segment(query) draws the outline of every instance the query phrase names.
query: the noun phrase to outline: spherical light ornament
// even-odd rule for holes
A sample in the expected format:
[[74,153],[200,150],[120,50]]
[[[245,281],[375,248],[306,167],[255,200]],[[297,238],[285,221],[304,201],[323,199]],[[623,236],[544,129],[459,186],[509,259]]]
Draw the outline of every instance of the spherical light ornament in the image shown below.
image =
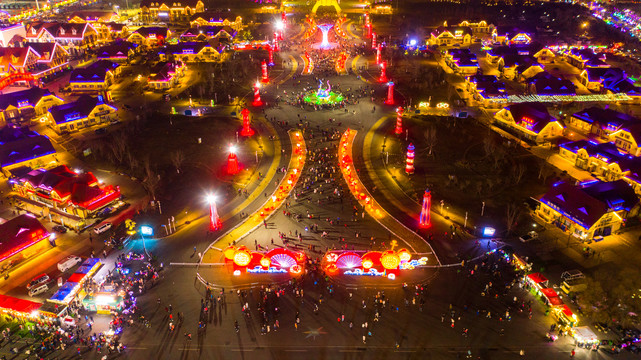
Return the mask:
[[338,255],[335,253],[327,253],[325,257],[325,261],[332,263],[337,261]]
[[327,265],[325,269],[328,274],[333,275],[337,273],[338,271],[338,270],[337,266],[333,263],[328,265]]
[[302,273],[302,266],[297,264],[295,265],[294,265],[289,269],[290,273],[294,275],[298,275]]
[[234,259],[234,255],[236,251],[236,248],[233,246],[229,246],[223,251],[224,255],[227,260],[232,260]]
[[382,255],[380,261],[381,261],[381,265],[386,269],[390,270],[391,269],[397,269],[400,263],[400,259],[398,255],[397,255],[392,251],[385,251]]
[[236,265],[241,266],[246,266],[250,263],[251,259],[251,254],[249,251],[245,250],[239,250],[235,252],[233,260]]
[[362,267],[365,269],[370,269],[373,265],[373,261],[369,259],[366,259],[362,261]]
[[261,267],[262,265],[265,268],[269,268],[271,264],[270,258],[264,257],[260,260]]
[[406,249],[400,249],[397,253],[397,254],[402,262],[405,262],[410,261],[411,257],[411,256],[410,252]]

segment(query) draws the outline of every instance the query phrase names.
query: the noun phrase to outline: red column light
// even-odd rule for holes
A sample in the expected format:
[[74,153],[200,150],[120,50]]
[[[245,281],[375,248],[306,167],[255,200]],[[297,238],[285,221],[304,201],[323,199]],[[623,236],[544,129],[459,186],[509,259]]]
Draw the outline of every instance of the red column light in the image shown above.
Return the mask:
[[410,175],[414,173],[414,168],[415,148],[414,146],[411,142],[408,146],[406,156],[406,168],[405,170],[408,175]]
[[243,128],[241,131],[241,135],[244,136],[248,137],[254,135],[254,130],[250,127],[250,123],[249,116],[250,113],[248,109],[244,108],[241,112],[243,123]]
[[252,103],[252,105],[257,107],[263,105],[262,101],[260,97],[260,83],[258,82],[256,82],[254,86],[254,100]]
[[374,31],[371,35],[372,35],[372,49],[376,49],[377,45],[377,35]]
[[394,99],[393,95],[394,91],[394,83],[390,81],[389,83],[388,81],[388,93],[387,100],[384,102],[389,105],[393,105],[394,103]]
[[379,78],[379,82],[384,83],[388,82],[388,79],[386,75],[386,61],[384,61],[380,63],[381,70],[381,74]]
[[273,47],[270,46],[268,50],[269,57],[269,61],[268,65],[270,66],[274,66],[273,55]]
[[398,107],[396,110],[397,116],[396,122],[395,133],[396,135],[400,135],[402,132],[402,116],[404,112],[404,110],[402,107]]
[[209,214],[210,221],[210,225],[209,230],[212,231],[218,230],[221,228],[222,224],[220,219],[218,215],[217,208],[215,200],[215,198],[212,194],[207,197],[207,201],[209,202],[210,208],[210,216]]
[[263,60],[261,64],[262,76],[262,82],[264,83],[268,83],[269,81],[267,66],[267,63]]
[[229,152],[227,164],[227,172],[229,175],[233,175],[237,174],[240,170],[236,153],[236,148],[232,145],[229,150]]
[[381,62],[381,46],[380,43],[377,47],[376,62],[376,63],[378,66]]
[[426,189],[425,193],[424,194],[422,208],[420,216],[420,227],[422,228],[426,228],[430,226],[431,226],[430,220],[431,202],[431,193],[429,189]]

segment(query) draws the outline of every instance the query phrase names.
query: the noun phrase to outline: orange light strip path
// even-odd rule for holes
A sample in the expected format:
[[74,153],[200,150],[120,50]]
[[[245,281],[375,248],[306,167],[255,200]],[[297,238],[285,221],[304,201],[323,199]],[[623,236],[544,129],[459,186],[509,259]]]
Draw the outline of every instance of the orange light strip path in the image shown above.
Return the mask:
[[[379,205],[362,183],[353,165],[352,153],[353,141],[358,131],[347,129],[341,137],[338,151],[339,165],[344,178],[352,194],[369,215],[377,221],[382,226],[398,238],[403,240],[414,253],[431,253],[432,255],[428,257],[428,265],[440,265],[440,262],[430,245],[426,240],[392,216]],[[420,247],[420,249],[416,249],[415,246]]]

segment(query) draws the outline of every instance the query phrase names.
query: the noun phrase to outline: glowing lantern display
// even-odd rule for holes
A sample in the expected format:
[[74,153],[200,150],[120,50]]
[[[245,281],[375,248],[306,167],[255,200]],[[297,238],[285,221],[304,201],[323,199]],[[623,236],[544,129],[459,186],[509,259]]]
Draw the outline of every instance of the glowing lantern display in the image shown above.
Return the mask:
[[397,253],[397,254],[399,258],[402,262],[406,262],[410,260],[411,259],[411,255],[409,251],[406,249],[400,249]]
[[232,260],[234,259],[234,255],[236,251],[236,248],[233,246],[228,246],[223,252],[224,255],[227,260]]
[[374,31],[372,34],[372,49],[376,49],[377,45],[377,35]]
[[326,253],[325,260],[328,262],[336,262],[338,255],[335,253],[328,253],[327,255]]
[[396,135],[400,135],[402,132],[402,116],[404,112],[404,111],[403,107],[398,107],[396,110],[397,115],[396,122],[395,133]]
[[385,251],[381,256],[380,260],[381,264],[384,268],[388,270],[397,269],[400,264],[400,259],[398,255],[393,251]]
[[261,266],[263,266],[265,268],[269,268],[271,264],[271,262],[269,258],[267,257],[263,257],[260,261]]
[[430,222],[431,200],[431,193],[429,189],[426,189],[425,193],[424,194],[422,208],[420,216],[420,227],[426,228],[425,227],[430,227]]
[[245,107],[241,112],[243,124],[243,127],[241,131],[241,135],[244,136],[250,136],[254,135],[254,131],[250,126],[249,114],[250,114],[249,110]]
[[227,165],[227,173],[230,175],[234,175],[240,172],[240,168],[238,164],[238,160],[235,147],[231,146],[229,150]]
[[270,66],[274,66],[273,55],[273,51],[274,51],[272,47],[269,47],[268,51],[269,57],[269,61],[268,65]]
[[414,164],[415,152],[414,154],[415,148],[414,146],[411,142],[408,146],[406,156],[406,166],[405,170],[408,175],[414,173]]
[[381,73],[378,81],[382,83],[384,83],[388,82],[388,79],[386,75],[386,69],[387,63],[384,61],[380,63],[381,71]]
[[327,265],[325,269],[326,269],[326,272],[332,275],[338,273],[338,268],[334,263]]
[[262,78],[262,82],[264,83],[268,83],[269,81],[268,72],[267,63],[263,60],[261,64]]
[[252,103],[252,105],[257,107],[263,105],[262,101],[260,97],[260,83],[258,82],[256,82],[254,86],[254,100]]
[[380,43],[377,47],[376,59],[376,63],[377,65],[381,63],[381,48]]
[[385,102],[388,105],[394,105],[394,86],[395,84],[391,81],[387,83],[388,87],[388,93],[387,98]]
[[362,267],[365,269],[370,269],[373,265],[373,264],[372,260],[368,259],[366,259],[362,261]]
[[239,266],[247,266],[251,261],[252,256],[251,255],[250,251],[245,248],[241,248],[235,252],[233,259],[234,263]]
[[291,274],[296,275],[301,274],[303,269],[301,265],[295,264],[297,265],[293,265],[289,270]]

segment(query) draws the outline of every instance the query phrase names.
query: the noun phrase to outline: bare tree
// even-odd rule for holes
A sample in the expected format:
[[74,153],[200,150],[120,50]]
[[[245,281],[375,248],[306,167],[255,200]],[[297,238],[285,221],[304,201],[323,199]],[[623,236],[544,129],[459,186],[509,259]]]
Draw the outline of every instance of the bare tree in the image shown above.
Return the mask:
[[115,160],[117,161],[118,165],[122,164],[127,152],[127,140],[123,133],[121,132],[114,135],[109,143],[108,143]]
[[156,194],[159,188],[160,182],[160,175],[155,173],[151,166],[149,159],[144,160],[145,179],[142,182],[145,189],[153,201],[156,199]]
[[488,157],[493,155],[497,148],[493,138],[490,134],[487,134],[483,139],[484,152]]
[[429,152],[428,155],[432,155],[433,149],[437,142],[437,132],[435,127],[434,126],[430,126],[430,127],[426,129],[424,135],[428,148]]
[[178,174],[180,174],[181,169],[185,159],[185,155],[184,154],[181,150],[178,150],[170,154],[171,161],[175,168]]
[[522,179],[522,178],[525,173],[526,169],[523,163],[519,162],[514,166],[512,168],[512,173],[515,184],[519,184]]
[[539,167],[538,178],[541,179],[544,184],[547,180],[547,178],[553,175],[554,171],[552,167],[545,161],[540,161],[539,163]]
[[516,224],[516,221],[520,213],[520,209],[517,205],[513,203],[509,203],[507,206],[506,211],[506,238],[510,235]]

